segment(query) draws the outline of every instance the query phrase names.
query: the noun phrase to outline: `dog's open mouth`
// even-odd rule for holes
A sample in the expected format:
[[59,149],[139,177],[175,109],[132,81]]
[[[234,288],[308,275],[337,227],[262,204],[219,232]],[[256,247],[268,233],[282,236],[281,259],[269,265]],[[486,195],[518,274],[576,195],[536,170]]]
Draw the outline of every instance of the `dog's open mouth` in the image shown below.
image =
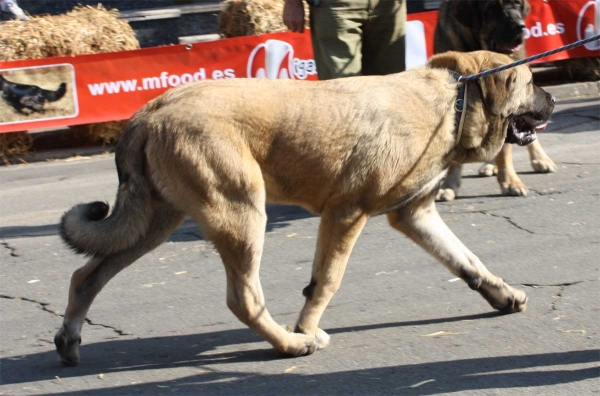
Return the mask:
[[547,121],[545,120],[536,119],[532,114],[526,114],[516,117],[510,121],[505,142],[522,146],[530,145],[537,137],[537,131],[544,130],[547,126]]
[[517,51],[521,49],[523,44],[523,40],[520,36],[511,42],[503,44],[499,43],[491,43],[490,48],[497,52],[504,53],[502,54],[510,55]]
[[521,48],[522,44],[518,43],[520,44],[513,44],[505,46],[499,48],[501,53],[509,54],[509,55],[517,51]]

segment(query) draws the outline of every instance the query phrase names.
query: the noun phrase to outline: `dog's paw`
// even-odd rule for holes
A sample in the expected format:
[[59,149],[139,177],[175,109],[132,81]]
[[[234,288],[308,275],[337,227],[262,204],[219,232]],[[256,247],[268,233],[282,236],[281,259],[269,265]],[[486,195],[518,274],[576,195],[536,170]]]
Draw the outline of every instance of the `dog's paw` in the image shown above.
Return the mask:
[[504,305],[496,307],[501,313],[508,314],[526,311],[528,299],[526,295],[523,291],[515,289],[507,285],[506,286],[512,290],[512,296],[508,298]]
[[527,307],[527,303],[528,299],[526,295],[523,291],[514,288],[500,280],[501,286],[497,287],[491,286],[482,286],[478,291],[488,302],[492,307],[505,314],[515,313],[525,311]]
[[290,327],[286,326],[286,330],[288,330],[287,338],[283,346],[278,349],[280,353],[286,356],[296,357],[309,355],[320,349],[319,340],[313,335],[309,335],[289,332]]
[[451,201],[455,199],[457,194],[456,194],[455,190],[454,190],[450,188],[440,188],[436,196],[436,200],[439,201]]
[[61,364],[65,366],[74,366],[78,365],[80,360],[79,347],[81,343],[81,339],[78,335],[76,336],[70,335],[63,325],[55,336],[54,341]]
[[479,175],[484,177],[488,177],[493,176],[498,174],[498,167],[493,163],[485,163],[479,170]]
[[557,171],[557,167],[553,160],[546,156],[539,158],[531,160],[531,164],[535,172],[540,173],[552,173]]
[[318,344],[318,349],[323,349],[329,346],[331,338],[330,337],[325,331],[319,328],[317,331],[315,336]]
[[527,186],[518,178],[507,181],[500,183],[501,187],[502,194],[506,196],[527,196],[528,192]]
[[[330,343],[330,336],[323,330],[317,327],[316,331],[309,331],[303,330],[298,324],[294,330],[295,333],[302,334],[315,337],[318,345],[318,349],[323,349],[327,347]],[[283,327],[289,332],[291,332],[291,328],[288,326]]]

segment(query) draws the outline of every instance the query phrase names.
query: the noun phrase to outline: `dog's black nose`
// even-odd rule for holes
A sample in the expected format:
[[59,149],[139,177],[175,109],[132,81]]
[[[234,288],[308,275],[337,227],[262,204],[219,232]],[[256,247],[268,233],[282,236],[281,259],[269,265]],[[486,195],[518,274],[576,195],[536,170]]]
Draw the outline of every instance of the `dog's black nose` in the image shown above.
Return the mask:
[[552,103],[554,104],[556,103],[556,99],[554,95],[552,95],[550,99],[551,99]]
[[524,21],[520,21],[518,24],[518,25],[521,30],[525,30],[526,29],[526,25]]

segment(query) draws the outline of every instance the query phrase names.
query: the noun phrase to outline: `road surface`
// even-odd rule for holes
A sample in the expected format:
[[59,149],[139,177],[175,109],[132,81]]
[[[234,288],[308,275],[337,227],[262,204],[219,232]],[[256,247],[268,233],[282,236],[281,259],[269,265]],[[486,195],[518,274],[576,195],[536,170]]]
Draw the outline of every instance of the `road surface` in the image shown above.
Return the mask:
[[[0,169],[0,298],[0,384],[0,395],[135,395],[207,395],[211,394],[304,395],[430,395],[434,394],[483,395],[586,395],[600,392],[600,287],[599,278],[600,256],[600,101],[597,97],[560,102],[547,132],[540,136],[544,146],[559,167],[557,174],[533,174],[524,149],[515,148],[515,166],[531,191],[527,198],[501,197],[495,178],[477,178],[478,164],[467,165],[459,200],[437,205],[448,225],[491,271],[527,292],[530,299],[527,312],[504,316],[495,314],[485,301],[409,240],[390,228],[383,216],[371,219],[356,244],[341,288],[327,310],[320,325],[332,336],[331,346],[306,358],[282,358],[231,314],[225,305],[225,276],[218,255],[188,220],[167,242],[116,276],[95,300],[82,333],[81,364],[73,369],[59,366],[52,341],[65,308],[70,274],[86,261],[68,250],[57,237],[57,222],[64,211],[80,201],[114,200],[117,184],[113,155],[5,167]],[[293,325],[303,304],[302,290],[309,281],[318,220],[297,207],[270,207],[261,277],[270,311],[279,323]]]

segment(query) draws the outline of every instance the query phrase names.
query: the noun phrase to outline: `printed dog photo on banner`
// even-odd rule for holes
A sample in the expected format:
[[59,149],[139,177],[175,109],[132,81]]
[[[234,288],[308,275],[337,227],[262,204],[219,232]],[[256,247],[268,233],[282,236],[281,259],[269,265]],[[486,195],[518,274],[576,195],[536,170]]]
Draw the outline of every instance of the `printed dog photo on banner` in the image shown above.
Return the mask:
[[74,68],[71,64],[56,65],[0,70],[0,125],[7,124],[62,118],[68,118],[77,116],[78,110]]

